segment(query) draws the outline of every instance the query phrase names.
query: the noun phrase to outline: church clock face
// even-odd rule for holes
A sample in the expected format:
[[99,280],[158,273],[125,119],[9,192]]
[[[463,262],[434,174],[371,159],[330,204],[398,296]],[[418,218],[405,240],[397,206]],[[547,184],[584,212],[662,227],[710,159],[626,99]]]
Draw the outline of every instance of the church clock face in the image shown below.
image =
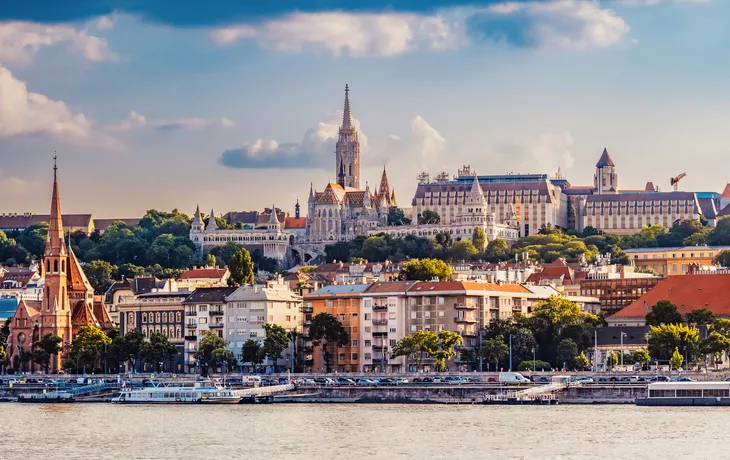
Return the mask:
[[26,334],[22,332],[18,334],[18,342],[21,344],[25,343],[26,339]]

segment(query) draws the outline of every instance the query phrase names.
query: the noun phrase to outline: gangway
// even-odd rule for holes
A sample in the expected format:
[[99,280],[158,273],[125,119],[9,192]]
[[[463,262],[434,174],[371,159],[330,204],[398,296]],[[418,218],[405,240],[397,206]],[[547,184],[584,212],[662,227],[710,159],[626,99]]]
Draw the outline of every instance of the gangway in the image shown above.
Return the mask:
[[555,393],[572,386],[580,386],[580,384],[561,382],[554,382],[546,385],[537,386],[523,390],[517,391],[511,391],[494,395],[490,395],[485,398],[484,404],[557,404]]
[[282,392],[290,391],[296,388],[294,384],[287,384],[283,385],[278,385],[249,388],[238,390],[234,390],[234,392],[237,396],[246,397],[257,397],[270,396]]

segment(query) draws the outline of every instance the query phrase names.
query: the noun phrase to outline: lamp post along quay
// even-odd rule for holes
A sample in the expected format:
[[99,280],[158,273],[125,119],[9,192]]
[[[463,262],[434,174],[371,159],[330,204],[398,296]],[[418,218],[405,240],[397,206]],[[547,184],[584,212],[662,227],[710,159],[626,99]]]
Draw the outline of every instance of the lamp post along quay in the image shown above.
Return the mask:
[[621,342],[620,349],[621,351],[620,364],[623,369],[624,361],[624,355],[623,338],[628,335],[622,331],[620,333],[620,344]]

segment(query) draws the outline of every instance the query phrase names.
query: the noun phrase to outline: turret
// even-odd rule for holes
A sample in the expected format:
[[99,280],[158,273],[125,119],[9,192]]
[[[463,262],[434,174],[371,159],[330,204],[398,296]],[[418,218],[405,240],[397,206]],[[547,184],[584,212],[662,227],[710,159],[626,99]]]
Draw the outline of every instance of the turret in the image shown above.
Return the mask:
[[215,218],[214,210],[212,209],[211,208],[210,218],[209,216],[209,221],[205,229],[205,231],[214,231],[218,229],[218,227]]

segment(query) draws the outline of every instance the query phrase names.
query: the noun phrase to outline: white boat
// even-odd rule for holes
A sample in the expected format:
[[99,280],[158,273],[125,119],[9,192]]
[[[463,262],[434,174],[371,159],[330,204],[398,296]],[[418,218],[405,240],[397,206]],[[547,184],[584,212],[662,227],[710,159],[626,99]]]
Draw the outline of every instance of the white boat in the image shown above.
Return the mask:
[[636,398],[635,404],[642,406],[730,406],[730,382],[704,381],[706,382],[660,382],[648,384],[646,398]]
[[139,388],[123,388],[118,396],[112,399],[111,403],[164,403],[168,404],[183,403],[228,404],[238,404],[242,397],[231,389],[205,382],[198,382],[193,386],[166,385],[160,382],[155,382],[150,386]]

